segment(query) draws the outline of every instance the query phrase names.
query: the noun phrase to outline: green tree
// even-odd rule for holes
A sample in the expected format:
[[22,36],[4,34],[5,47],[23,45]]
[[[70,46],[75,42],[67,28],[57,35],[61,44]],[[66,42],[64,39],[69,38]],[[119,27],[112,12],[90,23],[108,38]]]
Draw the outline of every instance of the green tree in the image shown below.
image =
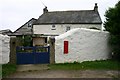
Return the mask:
[[115,53],[115,56],[116,54],[118,59],[120,56],[120,1],[114,6],[116,7],[110,8],[108,9],[105,14],[106,20],[104,23],[104,26],[106,30],[110,32],[111,35],[110,42],[113,48],[113,52]]
[[31,36],[27,35],[25,36],[24,37],[23,41],[24,39],[23,43],[24,41],[23,46],[32,46],[32,40]]
[[28,35],[21,35],[23,36],[19,36],[17,37],[19,41],[19,45],[22,46],[32,46],[32,36]]

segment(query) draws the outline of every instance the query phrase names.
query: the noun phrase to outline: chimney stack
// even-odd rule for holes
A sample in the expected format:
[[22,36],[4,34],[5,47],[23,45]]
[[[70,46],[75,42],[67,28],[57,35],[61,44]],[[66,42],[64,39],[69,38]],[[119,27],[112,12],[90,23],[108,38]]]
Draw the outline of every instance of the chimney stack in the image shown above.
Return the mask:
[[95,4],[94,9],[94,11],[98,11],[98,7],[96,2]]
[[47,7],[45,6],[44,10],[43,8],[43,13],[47,13],[48,11]]

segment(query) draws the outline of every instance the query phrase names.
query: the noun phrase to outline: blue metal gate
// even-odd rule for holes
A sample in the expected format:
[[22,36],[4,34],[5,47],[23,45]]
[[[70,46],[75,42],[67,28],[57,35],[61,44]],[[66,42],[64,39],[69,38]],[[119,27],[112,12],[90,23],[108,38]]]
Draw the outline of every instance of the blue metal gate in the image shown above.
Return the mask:
[[39,46],[31,47],[22,47],[20,46],[16,48],[17,60],[17,64],[45,64],[50,62],[50,47],[49,46],[43,47]]

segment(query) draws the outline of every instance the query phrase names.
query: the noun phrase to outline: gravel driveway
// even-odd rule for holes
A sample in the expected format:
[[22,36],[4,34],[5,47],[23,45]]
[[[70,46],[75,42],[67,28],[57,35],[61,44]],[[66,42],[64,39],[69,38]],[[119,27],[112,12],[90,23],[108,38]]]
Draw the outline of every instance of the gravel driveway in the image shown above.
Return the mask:
[[118,77],[119,76],[120,78],[120,71],[114,71],[110,70],[112,71],[108,70],[40,70],[36,71],[23,71],[21,72],[19,71],[11,75],[7,76],[7,78],[109,78]]

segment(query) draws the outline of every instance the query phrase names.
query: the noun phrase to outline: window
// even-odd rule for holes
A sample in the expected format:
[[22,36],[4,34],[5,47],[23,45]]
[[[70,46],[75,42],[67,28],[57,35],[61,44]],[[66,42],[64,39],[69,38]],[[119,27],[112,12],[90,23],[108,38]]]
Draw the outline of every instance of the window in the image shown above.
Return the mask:
[[66,28],[66,32],[70,30],[70,26],[67,26]]
[[45,37],[45,43],[47,43],[47,37]]
[[56,30],[55,25],[52,25],[52,29],[50,30]]
[[32,27],[32,24],[30,23],[28,23],[28,27]]

